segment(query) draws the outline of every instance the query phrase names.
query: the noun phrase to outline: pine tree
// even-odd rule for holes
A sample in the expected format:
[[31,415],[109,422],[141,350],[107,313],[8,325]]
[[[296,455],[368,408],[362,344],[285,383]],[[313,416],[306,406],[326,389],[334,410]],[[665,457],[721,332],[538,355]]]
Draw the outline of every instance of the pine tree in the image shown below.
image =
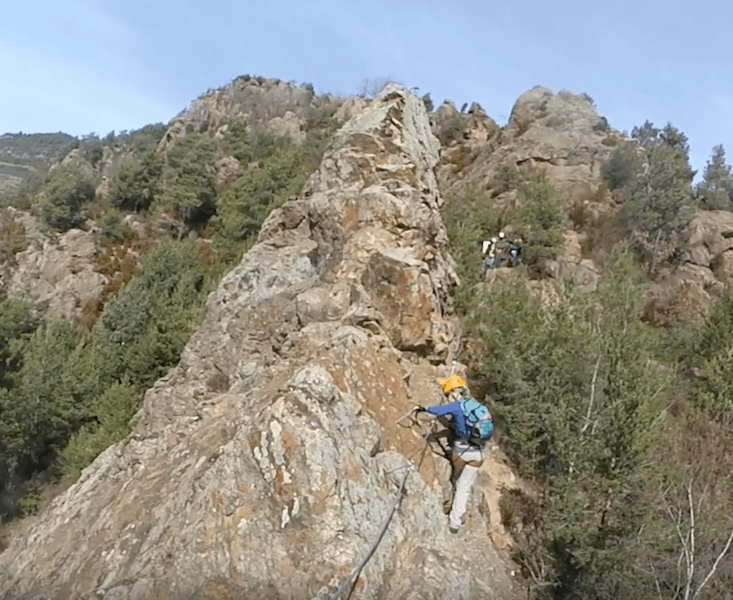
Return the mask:
[[630,188],[621,216],[626,231],[630,246],[647,265],[652,273],[660,263],[673,259],[682,243],[685,228],[691,216],[692,202],[690,185],[695,173],[689,165],[689,145],[686,136],[669,123],[660,131],[647,121],[642,127],[632,129],[632,137],[645,149],[647,166],[639,172]]
[[731,166],[725,163],[725,151],[721,143],[713,147],[711,156],[707,162],[701,182],[696,189],[698,197],[700,197],[703,207],[712,210],[733,210],[733,175],[731,171]]

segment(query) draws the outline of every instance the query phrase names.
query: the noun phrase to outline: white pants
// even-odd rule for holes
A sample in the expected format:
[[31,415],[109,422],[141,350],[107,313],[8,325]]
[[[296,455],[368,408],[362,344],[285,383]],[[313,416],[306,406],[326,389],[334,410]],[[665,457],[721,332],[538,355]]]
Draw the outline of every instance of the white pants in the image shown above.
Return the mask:
[[451,511],[449,515],[449,523],[451,528],[456,529],[460,528],[467,509],[468,500],[470,496],[472,487],[478,473],[479,468],[468,465],[462,467],[460,475],[456,481],[455,488]]
[[[460,468],[460,472],[456,481],[451,511],[449,515],[449,523],[451,528],[456,529],[460,528],[465,515],[472,488],[477,476],[479,468],[467,464],[462,467],[455,465],[454,468],[456,473]],[[454,445],[453,450],[462,461],[469,462],[482,461],[484,457],[483,449],[471,446],[462,441],[457,441]]]

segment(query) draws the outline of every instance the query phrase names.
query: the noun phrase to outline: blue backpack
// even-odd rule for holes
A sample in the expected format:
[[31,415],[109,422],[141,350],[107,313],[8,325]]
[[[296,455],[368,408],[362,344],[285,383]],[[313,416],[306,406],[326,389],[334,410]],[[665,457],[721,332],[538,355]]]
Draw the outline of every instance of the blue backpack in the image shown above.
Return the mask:
[[471,433],[471,440],[483,444],[490,438],[493,432],[493,422],[488,408],[482,404],[471,398],[461,399],[461,407],[467,426]]

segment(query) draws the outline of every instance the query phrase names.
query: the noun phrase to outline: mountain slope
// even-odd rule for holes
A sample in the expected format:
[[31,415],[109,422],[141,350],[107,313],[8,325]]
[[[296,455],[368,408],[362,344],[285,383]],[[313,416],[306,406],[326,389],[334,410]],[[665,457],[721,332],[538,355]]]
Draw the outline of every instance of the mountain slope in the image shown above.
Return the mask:
[[[269,215],[255,246],[209,298],[207,317],[184,351],[180,364],[148,391],[138,426],[125,442],[107,449],[69,490],[55,500],[39,522],[0,556],[0,597],[155,599],[246,597],[326,598],[337,589],[375,538],[394,505],[406,465],[418,463],[422,438],[395,423],[414,404],[438,401],[437,380],[453,371],[457,339],[451,292],[458,283],[440,215],[441,199],[433,171],[439,150],[421,101],[394,85],[337,133],[319,169],[300,196]],[[465,530],[457,537],[448,533],[441,489],[448,477],[445,460],[428,452],[419,475],[409,475],[400,509],[356,586],[353,598],[511,598],[512,582],[487,533],[493,518],[474,501]]]

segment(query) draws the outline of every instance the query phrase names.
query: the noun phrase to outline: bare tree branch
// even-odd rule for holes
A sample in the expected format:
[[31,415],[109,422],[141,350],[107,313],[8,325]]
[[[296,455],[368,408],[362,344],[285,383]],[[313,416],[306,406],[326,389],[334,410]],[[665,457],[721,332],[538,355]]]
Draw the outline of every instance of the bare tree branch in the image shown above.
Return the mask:
[[687,600],[690,598],[690,592],[694,576],[695,558],[695,537],[696,533],[695,528],[695,514],[692,491],[692,479],[690,479],[687,490],[688,494],[688,499],[690,519],[689,538],[690,542],[689,547],[690,549],[687,566],[687,578],[684,598]]
[[716,559],[710,571],[696,590],[691,600],[696,600],[701,592],[703,588],[708,582],[715,572],[720,562],[730,548],[733,541],[733,529],[728,538],[726,545]]
[[586,422],[582,429],[580,433],[584,433],[590,424],[590,418],[594,400],[596,383],[599,366],[601,359],[600,354],[595,366],[591,384],[591,393],[587,413],[585,418]]

